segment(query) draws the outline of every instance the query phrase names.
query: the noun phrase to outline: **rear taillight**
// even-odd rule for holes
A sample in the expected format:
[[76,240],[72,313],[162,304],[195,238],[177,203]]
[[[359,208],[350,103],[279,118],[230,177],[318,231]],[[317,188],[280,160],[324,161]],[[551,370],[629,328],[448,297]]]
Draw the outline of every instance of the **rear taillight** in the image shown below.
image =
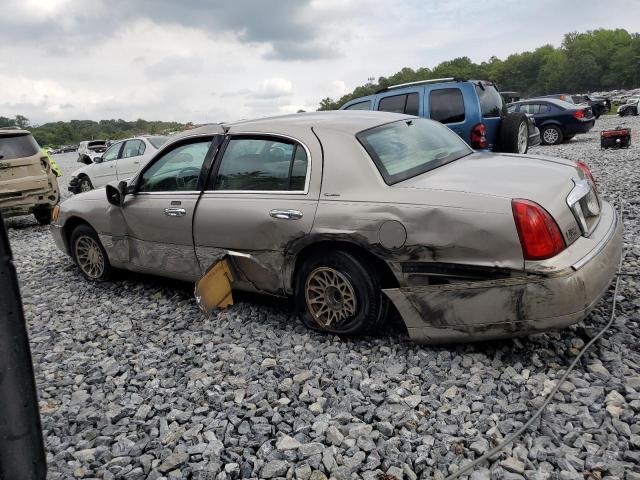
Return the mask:
[[549,258],[559,253],[566,248],[566,244],[558,226],[556,222],[546,210],[536,203],[529,200],[521,199],[512,199],[512,209],[517,229],[525,260],[541,260]]
[[581,119],[585,118],[585,111],[583,110],[576,110],[575,112],[574,110],[573,116],[577,119]]
[[47,157],[41,157],[40,159],[42,168],[43,168],[45,172],[49,172],[50,170],[50,165]]
[[479,123],[472,128],[471,133],[471,144],[472,148],[477,149],[483,149],[488,147],[488,143],[486,137],[486,128],[483,123]]
[[590,170],[586,164],[580,161],[576,162],[577,167],[581,169],[589,180],[591,182],[593,189],[597,191],[597,188],[595,180]]

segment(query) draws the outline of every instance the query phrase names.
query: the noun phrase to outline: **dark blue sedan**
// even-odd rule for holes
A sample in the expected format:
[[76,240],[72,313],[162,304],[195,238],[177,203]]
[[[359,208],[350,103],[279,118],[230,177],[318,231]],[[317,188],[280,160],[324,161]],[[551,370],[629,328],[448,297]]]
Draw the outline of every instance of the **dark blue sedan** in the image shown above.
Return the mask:
[[587,133],[594,126],[595,122],[591,107],[586,104],[577,105],[560,100],[549,98],[534,98],[513,103],[508,106],[508,112],[520,112],[532,114],[540,131],[542,143],[554,145],[571,139],[577,134]]

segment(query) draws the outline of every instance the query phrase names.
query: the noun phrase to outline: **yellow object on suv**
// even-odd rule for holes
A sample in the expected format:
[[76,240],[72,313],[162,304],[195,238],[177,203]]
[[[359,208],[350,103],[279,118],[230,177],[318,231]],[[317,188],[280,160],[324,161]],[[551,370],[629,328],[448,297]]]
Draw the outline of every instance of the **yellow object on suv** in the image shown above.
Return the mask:
[[48,156],[42,153],[40,148],[29,131],[15,128],[0,128],[0,212],[4,218],[33,213],[37,221],[42,225],[51,223],[51,213],[55,205],[59,203],[60,196],[56,175],[52,168]]

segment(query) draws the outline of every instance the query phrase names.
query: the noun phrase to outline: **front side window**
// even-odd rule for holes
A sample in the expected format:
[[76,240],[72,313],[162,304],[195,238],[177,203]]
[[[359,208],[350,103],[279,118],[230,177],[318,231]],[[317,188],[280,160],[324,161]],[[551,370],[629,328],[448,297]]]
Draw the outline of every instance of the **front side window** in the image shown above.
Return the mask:
[[297,143],[267,138],[232,138],[225,149],[213,187],[214,190],[246,191],[304,191],[308,166],[308,159],[304,148]]
[[448,128],[433,122],[421,119],[410,119],[383,125],[358,133],[357,138],[372,158],[386,183],[390,185],[418,175],[465,156],[473,152],[466,143]]
[[39,152],[39,147],[32,135],[22,135],[0,136],[0,160],[8,160],[33,156],[34,155]]
[[165,153],[144,172],[140,179],[138,192],[158,192],[191,191],[199,190],[198,180],[207,153],[212,141],[208,139],[181,145]]
[[107,162],[112,161],[118,158],[118,155],[123,144],[121,143],[117,143],[109,148],[102,156],[102,162]]
[[465,119],[465,107],[462,93],[459,88],[447,88],[443,89],[431,90],[429,98],[430,118],[445,124],[463,122]]
[[371,100],[366,100],[368,101],[365,101],[353,104],[345,108],[345,110],[370,110],[371,106]]
[[378,106],[378,110],[381,111],[397,113],[403,113],[411,115],[418,115],[418,109],[419,97],[418,93],[412,93],[410,94],[388,96],[380,99]]
[[541,105],[539,104],[526,104],[521,106],[521,111],[525,113],[534,114],[534,115],[540,113],[540,109]]
[[128,140],[125,144],[123,150],[121,158],[128,158],[142,155],[145,150],[145,144],[140,140]]

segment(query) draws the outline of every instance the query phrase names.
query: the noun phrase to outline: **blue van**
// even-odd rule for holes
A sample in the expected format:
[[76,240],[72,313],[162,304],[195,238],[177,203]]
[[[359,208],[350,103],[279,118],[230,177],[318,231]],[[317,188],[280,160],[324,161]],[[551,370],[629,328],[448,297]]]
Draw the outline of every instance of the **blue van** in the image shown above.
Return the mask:
[[407,83],[384,88],[371,95],[351,100],[339,108],[343,110],[374,110],[409,114],[436,120],[444,124],[459,135],[474,149],[525,154],[529,147],[540,144],[540,134],[532,117],[520,112],[508,113],[503,98],[491,82],[453,78],[444,78]]

